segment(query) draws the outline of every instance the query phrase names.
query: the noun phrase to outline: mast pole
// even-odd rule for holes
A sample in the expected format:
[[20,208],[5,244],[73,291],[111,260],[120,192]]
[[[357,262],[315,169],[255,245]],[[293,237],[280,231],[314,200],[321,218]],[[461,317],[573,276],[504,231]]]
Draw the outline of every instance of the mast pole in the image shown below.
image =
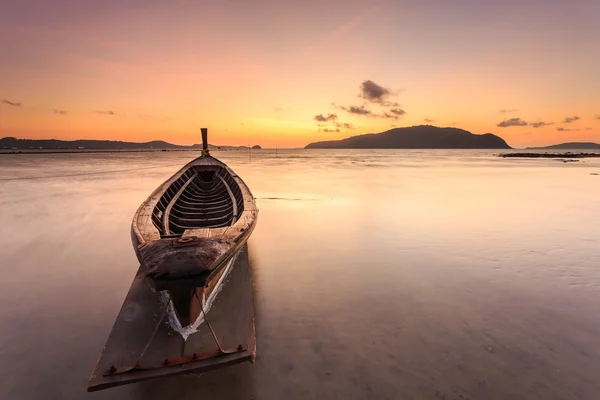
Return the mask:
[[207,137],[208,133],[207,132],[207,128],[201,128],[202,142],[202,155],[204,156],[208,156],[209,154],[208,145],[208,141]]

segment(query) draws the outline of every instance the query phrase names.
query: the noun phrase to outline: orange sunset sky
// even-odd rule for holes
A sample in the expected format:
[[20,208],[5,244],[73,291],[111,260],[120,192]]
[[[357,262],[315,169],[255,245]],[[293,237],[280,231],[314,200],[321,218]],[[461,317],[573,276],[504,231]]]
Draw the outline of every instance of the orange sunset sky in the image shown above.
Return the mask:
[[165,140],[177,144],[200,143],[199,127],[209,127],[211,143],[229,145],[259,144],[265,147],[299,147],[313,141],[334,139],[423,123],[464,128],[474,133],[493,132],[515,147],[571,141],[600,141],[600,0],[411,1],[268,1],[264,0],[144,1],[21,0],[0,2],[0,137],[78,139],[109,139],[133,141]]

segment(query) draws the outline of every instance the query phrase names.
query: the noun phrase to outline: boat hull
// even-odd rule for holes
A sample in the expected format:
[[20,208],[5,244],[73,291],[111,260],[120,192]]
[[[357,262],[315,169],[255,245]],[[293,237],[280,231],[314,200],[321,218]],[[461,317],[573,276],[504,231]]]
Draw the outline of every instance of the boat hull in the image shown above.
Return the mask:
[[256,224],[257,212],[254,198],[245,183],[225,164],[205,153],[187,164],[155,190],[135,213],[131,228],[132,242],[140,265],[104,348],[89,380],[88,392],[159,377],[210,370],[245,361],[254,362],[256,345],[251,284],[246,243]]
[[246,242],[256,223],[258,210],[251,192],[242,179],[223,163],[213,157],[202,156],[189,163],[161,185],[142,204],[134,216],[132,224],[132,241],[139,261],[146,269],[146,274],[155,280],[169,280],[193,277],[207,276],[219,268]]
[[153,282],[140,267],[120,311],[104,348],[89,380],[88,391],[94,391],[155,378],[181,374],[201,372],[223,367],[246,361],[254,362],[256,351],[256,344],[251,279],[248,257],[247,245],[235,256],[229,272],[225,277],[219,291],[206,314],[221,346],[234,352],[227,354],[219,354],[217,346],[209,328],[206,323],[199,324],[195,333],[185,338],[174,329],[169,319],[169,306],[164,300],[164,292],[155,290]]

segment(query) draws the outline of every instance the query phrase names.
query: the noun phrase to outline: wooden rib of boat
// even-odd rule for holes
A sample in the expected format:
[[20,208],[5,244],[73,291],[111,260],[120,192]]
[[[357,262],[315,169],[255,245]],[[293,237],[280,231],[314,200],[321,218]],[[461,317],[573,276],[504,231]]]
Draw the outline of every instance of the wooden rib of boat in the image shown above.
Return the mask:
[[203,155],[187,164],[155,190],[142,204],[134,215],[131,231],[133,246],[141,264],[88,384],[88,392],[152,378],[213,369],[248,360],[254,363],[255,351],[254,319],[246,242],[256,223],[257,211],[254,198],[245,183],[225,164],[209,155],[206,129],[202,128]]

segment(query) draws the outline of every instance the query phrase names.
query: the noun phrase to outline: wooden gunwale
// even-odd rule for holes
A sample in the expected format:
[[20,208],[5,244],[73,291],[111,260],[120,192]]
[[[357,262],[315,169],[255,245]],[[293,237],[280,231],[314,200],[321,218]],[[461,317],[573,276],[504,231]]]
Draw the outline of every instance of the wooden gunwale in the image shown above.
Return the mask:
[[174,195],[163,213],[162,220],[163,224],[164,234],[170,234],[169,222],[170,218],[170,213],[173,206],[185,190],[186,188],[198,175],[196,172],[187,181],[186,183],[182,185],[178,192]]

